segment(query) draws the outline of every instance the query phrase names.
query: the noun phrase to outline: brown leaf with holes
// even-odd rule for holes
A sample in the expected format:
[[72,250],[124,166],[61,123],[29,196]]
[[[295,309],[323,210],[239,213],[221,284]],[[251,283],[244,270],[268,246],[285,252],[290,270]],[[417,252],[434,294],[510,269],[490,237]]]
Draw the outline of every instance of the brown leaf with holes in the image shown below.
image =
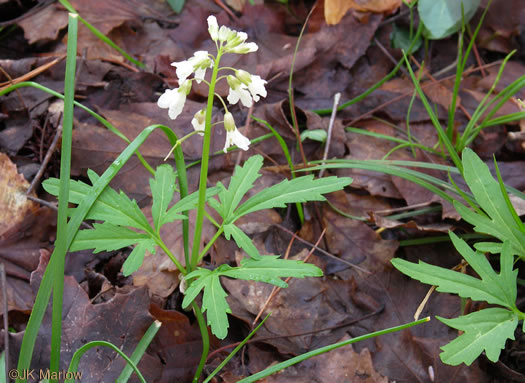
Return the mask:
[[[132,354],[135,348],[149,326],[153,323],[154,319],[148,312],[150,300],[146,289],[136,289],[128,293],[118,293],[110,300],[104,303],[93,305],[86,293],[72,277],[65,277],[64,284],[61,364],[60,369],[67,369],[74,352],[89,341],[104,340],[112,343],[128,355]],[[82,372],[82,381],[115,381],[120,374],[126,363],[117,353],[106,347],[98,347],[87,351],[80,361],[78,372]],[[51,309],[50,305],[41,326],[39,335],[35,344],[31,368],[40,369],[45,369],[49,367],[49,346],[51,342]],[[148,381],[154,381],[162,375],[162,365],[158,357],[145,353],[137,367]],[[38,270],[33,273],[32,280],[32,287],[36,293],[44,269],[50,257],[42,257]],[[10,352],[11,361],[17,360],[23,333],[13,334],[14,341],[11,345]]]

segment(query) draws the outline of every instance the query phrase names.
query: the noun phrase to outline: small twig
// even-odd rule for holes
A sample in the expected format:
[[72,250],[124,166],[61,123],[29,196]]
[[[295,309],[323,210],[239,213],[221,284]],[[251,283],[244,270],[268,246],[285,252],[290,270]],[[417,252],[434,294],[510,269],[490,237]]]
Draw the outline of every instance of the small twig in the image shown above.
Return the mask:
[[[252,328],[253,328],[264,312],[271,301],[278,293],[281,289],[280,287],[274,286],[269,296],[256,317],[252,323]],[[314,246],[318,246],[324,236],[326,232],[326,227],[319,237]],[[303,261],[305,264],[309,259],[314,251],[313,247]],[[288,257],[289,251],[293,242],[293,239],[298,238],[295,236],[290,242],[285,259]],[[292,277],[288,277],[285,281],[287,284],[291,279]]]
[[423,203],[409,205],[397,208],[386,209],[382,210],[373,211],[374,214],[383,215],[389,215],[393,213],[405,211],[420,208],[425,207],[429,205],[429,202],[425,202]]
[[[413,90],[410,90],[396,97],[389,100],[367,112],[362,114],[351,121],[346,125],[353,126],[359,121],[381,110],[387,106],[394,103],[399,101],[406,97],[413,95]],[[502,60],[498,60],[492,63],[487,64],[482,67],[478,67],[467,70],[463,72],[463,76],[464,75],[479,71],[483,68],[487,68],[501,64]],[[451,75],[438,80],[436,82],[443,82],[455,78],[455,75]],[[424,89],[435,84],[431,83],[423,84],[422,83],[421,88]]]
[[[370,318],[381,313],[384,309],[384,305],[381,305],[377,310],[371,313],[367,314],[360,318],[351,320],[338,325],[333,326],[316,330],[315,330],[287,335],[282,335],[263,337],[250,340],[244,344],[247,344],[265,342],[271,340],[279,339],[284,338],[288,338],[311,335],[323,332],[336,330],[340,328],[351,326],[362,321]],[[211,360],[212,357],[221,352],[224,352],[229,349],[237,346],[242,342],[237,342],[225,346],[215,350],[209,354],[207,360]]]
[[[336,256],[323,249],[300,237],[297,237],[297,240],[311,247],[329,257],[335,260],[345,264],[349,266],[367,274],[372,274],[371,272],[361,267],[343,259]],[[283,226],[282,226],[278,224],[273,225],[284,231],[292,235],[294,235],[294,233],[289,230]]]
[[[26,194],[30,194],[34,190],[36,186],[39,182],[56,148],[62,134],[62,125],[63,124],[59,123],[56,130],[55,136],[37,173],[31,183],[26,193]],[[59,121],[62,120],[60,116]]]
[[[462,106],[460,102],[458,104],[458,110],[459,108],[470,121],[472,118],[472,117],[468,111]],[[438,85],[439,81],[440,80],[436,80],[431,74],[427,72],[426,74],[431,81],[433,83],[437,85]],[[411,58],[412,60],[418,68],[419,69],[421,69],[421,64],[412,56]]]
[[[386,57],[395,65],[397,65],[398,62],[397,61],[388,51],[383,45],[377,38],[374,38],[374,42]],[[409,75],[403,67],[399,67],[400,71],[407,77],[409,77]]]
[[[341,95],[339,92],[334,95],[334,99],[332,111],[330,119],[329,124],[326,142],[325,144],[325,148],[323,156],[323,161],[327,160],[328,155],[331,142],[333,128],[337,111],[337,108],[340,101]],[[321,179],[323,175],[325,170],[323,167],[320,172],[318,177]],[[324,161],[322,164],[324,165]]]
[[[266,308],[270,302],[280,289],[276,286],[274,286],[270,294],[258,313],[254,320],[252,322],[252,330],[255,326],[255,325],[262,315]],[[294,240],[297,238],[297,233],[294,233],[294,234],[289,242],[285,254],[284,259],[288,259]]]
[[5,364],[6,382],[9,382],[10,380],[8,376],[9,366],[9,335],[8,318],[7,283],[5,267],[3,261],[0,265],[0,285],[2,292],[2,296],[3,304],[2,309],[3,313],[4,335],[4,348]]
[[[2,66],[0,66],[0,71],[8,80],[8,86],[14,85],[15,83],[10,75],[4,70]],[[23,107],[23,109],[27,111],[28,109],[23,100],[23,98],[21,94],[19,89],[16,89],[15,91],[20,102]]]
[[50,68],[58,63],[66,57],[65,54],[61,56],[27,73],[11,81],[4,82],[0,83],[0,91],[14,84],[30,80],[31,78],[35,77]]
[[[58,211],[57,205],[30,195],[26,195],[26,198],[32,201],[39,203],[39,204],[47,207],[55,211]],[[94,228],[90,225],[84,222],[83,221],[81,225],[85,228],[89,229],[93,229]]]

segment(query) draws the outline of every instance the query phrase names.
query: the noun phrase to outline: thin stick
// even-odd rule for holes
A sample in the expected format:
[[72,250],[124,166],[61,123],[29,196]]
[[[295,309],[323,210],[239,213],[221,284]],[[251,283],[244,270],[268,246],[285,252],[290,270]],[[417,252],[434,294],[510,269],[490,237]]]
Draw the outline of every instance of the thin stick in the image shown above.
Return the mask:
[[0,285],[2,292],[3,307],[2,308],[3,312],[4,334],[4,346],[5,364],[6,382],[9,382],[10,380],[8,376],[9,368],[9,336],[8,317],[7,286],[5,266],[3,262],[0,265]]
[[[337,111],[337,108],[340,101],[341,95],[339,92],[334,95],[334,99],[331,117],[330,118],[327,137],[325,148],[323,156],[323,162],[327,159],[330,146],[331,142],[333,128]],[[319,174],[319,178],[322,178],[323,174],[324,174],[325,168],[322,168]]]
[[[335,260],[345,264],[349,266],[367,274],[372,274],[371,272],[363,268],[343,259],[338,257],[319,247],[315,245],[310,242],[299,237],[297,237],[297,240],[309,246],[331,258]],[[282,226],[278,224],[273,225],[284,231],[292,235],[295,234],[289,230],[283,226]]]
[[[381,110],[387,106],[394,103],[399,101],[406,97],[413,95],[413,90],[411,90],[389,100],[367,112],[353,119],[347,126],[352,126],[359,121],[369,116],[374,114],[376,112]],[[499,60],[492,63],[479,67],[473,68],[464,72],[463,75],[466,75],[475,72],[479,71],[483,68],[484,69],[497,65],[501,64],[503,60]],[[451,79],[455,78],[455,74],[440,79],[436,82],[442,82]],[[424,89],[434,84],[429,82],[429,83],[420,85],[423,90]]]
[[[256,323],[260,318],[270,302],[280,289],[279,287],[275,286],[274,286],[270,294],[265,302],[259,311],[256,317],[253,321],[252,324],[252,328],[254,328]],[[297,234],[295,232],[292,238],[289,242],[288,246],[286,250],[284,259],[288,259],[294,240],[297,238]],[[290,277],[285,280],[286,284],[291,277]],[[319,243],[317,241],[316,245]],[[310,251],[313,252],[313,249]],[[303,262],[306,262],[306,258],[305,261]]]
[[[62,134],[62,125],[60,122],[57,127],[55,136],[37,173],[31,183],[31,184],[25,194],[31,194],[31,193],[39,182],[57,146],[59,141]],[[59,121],[62,119],[60,117]]]
[[[305,332],[284,335],[280,335],[264,337],[254,339],[250,339],[246,344],[265,342],[272,340],[284,338],[290,338],[294,337],[311,335],[328,331],[337,330],[337,329],[353,325],[362,321],[370,318],[381,313],[384,309],[384,305],[378,308],[378,309],[371,313],[367,314],[360,318],[351,320],[347,322],[344,322],[338,325],[333,326]],[[226,352],[227,349],[234,348],[242,342],[235,342],[237,343],[230,344],[215,350],[208,355],[208,360],[210,360],[217,354],[221,352]]]
[[433,291],[435,290],[436,286],[431,286],[424,298],[418,307],[414,315],[415,320],[418,320],[419,317],[429,299]]
[[[274,286],[269,296],[256,317],[252,323],[253,328],[271,301],[278,293],[281,289],[281,287]],[[326,232],[326,227],[320,235],[315,245],[317,247],[324,236]],[[314,252],[314,248],[312,248],[306,257],[303,262],[307,262],[313,253]],[[292,278],[293,277],[288,277],[285,281],[285,283],[288,283]],[[290,245],[292,242],[291,240]]]

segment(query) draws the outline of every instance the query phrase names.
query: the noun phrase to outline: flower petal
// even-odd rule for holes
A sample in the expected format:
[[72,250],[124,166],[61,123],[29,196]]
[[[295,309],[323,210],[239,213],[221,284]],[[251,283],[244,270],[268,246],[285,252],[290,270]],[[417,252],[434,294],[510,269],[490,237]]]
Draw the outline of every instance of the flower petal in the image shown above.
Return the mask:
[[236,89],[234,89],[230,88],[229,93],[227,99],[230,104],[236,104],[240,99],[242,104],[246,107],[251,107],[253,102],[250,93],[247,87],[243,84]]
[[186,99],[186,93],[177,91],[177,96],[170,105],[168,110],[168,114],[171,120],[172,119],[176,119],[180,114],[181,113],[185,103]]
[[255,102],[259,101],[260,97],[259,96],[265,97],[267,96],[267,92],[265,88],[265,84],[268,83],[264,80],[260,78],[262,77],[256,75],[252,75],[251,77],[251,81],[248,85],[248,88]]
[[174,92],[176,92],[176,89],[167,89],[160,97],[157,102],[158,107],[164,109],[169,108],[174,98]]
[[194,67],[193,63],[188,60],[187,60],[179,62],[175,62],[170,65],[175,66],[176,66],[176,73],[179,80],[179,82],[185,81],[193,72],[194,71]]
[[213,41],[217,41],[219,37],[219,32],[218,34],[219,29],[216,17],[212,15],[211,15],[207,18],[208,26],[208,30],[211,37]]

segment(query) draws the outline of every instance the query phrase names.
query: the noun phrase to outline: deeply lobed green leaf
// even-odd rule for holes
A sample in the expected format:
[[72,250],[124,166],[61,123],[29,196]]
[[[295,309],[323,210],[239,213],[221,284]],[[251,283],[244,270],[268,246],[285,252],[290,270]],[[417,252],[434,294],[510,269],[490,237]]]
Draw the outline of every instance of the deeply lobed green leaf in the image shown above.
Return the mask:
[[518,315],[509,310],[501,308],[488,308],[467,315],[452,319],[436,317],[441,321],[447,325],[459,330],[464,331],[464,333],[446,345],[440,348],[444,351],[440,355],[442,361],[447,364],[452,365],[458,365],[462,363],[469,365],[485,350],[487,358],[493,362],[497,362],[501,351],[505,346],[506,339],[514,339],[514,332],[518,323]]
[[516,222],[512,211],[513,207],[509,206],[503,194],[499,183],[494,179],[485,163],[470,149],[467,148],[463,151],[462,158],[465,180],[476,200],[483,210],[487,213],[488,217],[475,213],[459,203],[454,203],[454,206],[465,220],[473,225],[476,231],[488,234],[498,238],[501,242],[510,241],[516,253],[521,256],[525,256],[525,233],[522,232]]
[[289,180],[285,180],[269,188],[265,189],[249,199],[240,206],[234,213],[235,219],[255,211],[279,207],[286,207],[286,204],[291,203],[313,201],[325,201],[324,194],[340,190],[347,186],[352,182],[352,178],[340,177],[327,177],[319,179],[314,179],[313,175],[308,175]]
[[511,309],[515,307],[517,270],[512,270],[512,262],[508,263],[508,257],[513,258],[508,251],[505,257],[500,258],[502,270],[499,275],[494,271],[483,254],[479,252],[475,252],[461,239],[451,232],[450,237],[456,248],[476,272],[480,275],[480,279],[458,272],[431,265],[421,261],[417,264],[400,259],[392,259],[392,264],[400,271],[412,278],[428,284],[437,286],[437,291],[457,294],[462,297],[480,301],[485,301],[492,304],[497,304]]
[[206,312],[208,325],[210,325],[213,334],[222,340],[226,337],[229,325],[227,314],[232,312],[225,299],[227,295],[220,283],[220,277],[223,276],[238,279],[260,281],[276,285],[283,288],[289,286],[279,278],[292,277],[300,278],[312,276],[323,276],[322,271],[314,265],[295,260],[287,260],[281,259],[277,256],[263,256],[259,259],[244,259],[239,267],[231,267],[227,265],[222,265],[213,271],[200,268],[186,275],[185,279],[192,282],[185,292],[185,296],[182,304],[183,308],[188,307],[203,289],[204,291],[202,309]]

